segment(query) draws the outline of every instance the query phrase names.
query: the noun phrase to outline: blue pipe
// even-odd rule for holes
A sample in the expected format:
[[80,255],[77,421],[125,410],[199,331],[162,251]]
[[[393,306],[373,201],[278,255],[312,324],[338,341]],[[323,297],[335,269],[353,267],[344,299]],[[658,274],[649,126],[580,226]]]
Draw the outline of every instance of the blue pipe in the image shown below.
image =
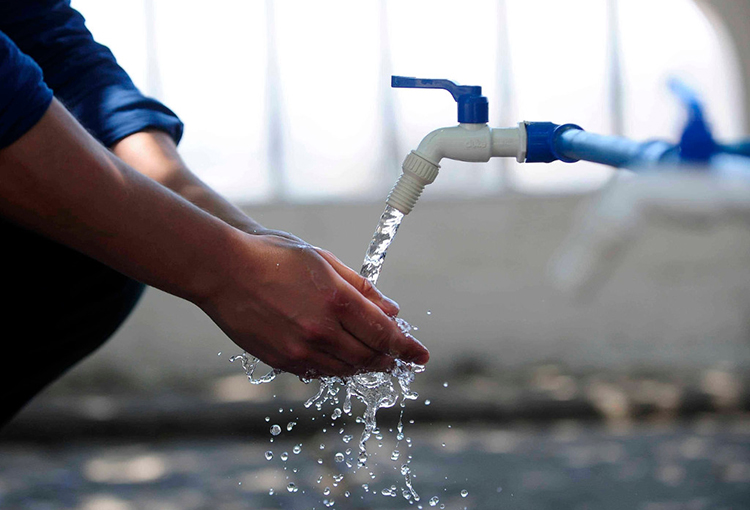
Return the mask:
[[644,166],[666,162],[673,158],[677,161],[677,147],[673,144],[657,140],[638,142],[619,137],[601,135],[587,132],[583,130],[571,127],[557,132],[553,139],[554,151],[566,159],[576,161],[581,160],[593,162],[620,168]]
[[742,156],[750,157],[750,139],[730,144],[721,145],[721,152]]
[[566,162],[589,161],[620,168],[625,167],[636,167],[659,163],[679,161],[679,146],[656,140],[644,142],[637,142],[621,137],[600,135],[587,132],[575,124],[559,125],[547,122],[526,122],[527,138],[527,151],[526,162],[550,162],[558,160]]

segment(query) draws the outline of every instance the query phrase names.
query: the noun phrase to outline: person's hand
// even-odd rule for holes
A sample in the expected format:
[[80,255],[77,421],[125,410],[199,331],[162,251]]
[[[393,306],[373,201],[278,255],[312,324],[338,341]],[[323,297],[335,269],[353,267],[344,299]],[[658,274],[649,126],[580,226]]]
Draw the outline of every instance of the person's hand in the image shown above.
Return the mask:
[[258,226],[246,228],[239,228],[248,233],[256,235],[276,236],[285,238],[300,245],[307,245],[319,253],[333,268],[337,273],[367,298],[379,307],[383,312],[394,318],[399,312],[399,307],[397,303],[383,294],[370,282],[338,259],[334,254],[327,250],[310,245],[298,237],[286,231],[276,230]]
[[342,376],[365,371],[382,371],[390,368],[395,358],[422,364],[429,360],[428,351],[415,339],[402,333],[390,316],[398,312],[397,306],[366,281],[328,252],[313,247],[295,238],[272,234],[250,235],[237,231],[236,250],[227,257],[228,263],[218,270],[224,275],[215,289],[197,303],[237,345],[272,367],[303,376],[335,375]]

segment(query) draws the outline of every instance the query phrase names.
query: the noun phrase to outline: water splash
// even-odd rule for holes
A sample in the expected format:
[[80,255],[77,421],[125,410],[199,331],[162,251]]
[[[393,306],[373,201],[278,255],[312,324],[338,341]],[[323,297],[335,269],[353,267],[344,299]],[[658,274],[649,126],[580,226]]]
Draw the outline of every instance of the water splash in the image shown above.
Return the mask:
[[[366,406],[363,413],[356,421],[365,425],[359,441],[358,467],[362,467],[366,464],[368,456],[366,445],[368,440],[374,435],[381,437],[377,428],[376,414],[379,409],[394,407],[401,396],[401,407],[408,400],[415,400],[419,395],[410,388],[416,374],[424,371],[424,366],[395,359],[395,367],[389,372],[370,372],[347,377],[321,377],[319,391],[305,402],[306,409],[314,405],[319,411],[327,401],[338,407],[340,401],[338,395],[341,389],[345,389],[344,401],[340,408],[336,407],[332,416],[333,420],[344,414],[352,416],[352,400],[358,400]],[[364,259],[360,274],[374,285],[377,283],[388,249],[396,235],[404,214],[388,205],[382,214]],[[272,381],[281,371],[274,369],[258,379],[252,376],[260,360],[246,353],[232,357],[229,361],[239,360],[251,383],[260,384]],[[401,468],[401,473],[404,477],[406,488],[403,492],[405,499],[420,501],[419,496],[412,485],[412,478],[408,460]],[[411,336],[412,326],[402,318],[395,318],[396,323],[404,334]],[[400,415],[398,427],[398,440],[403,440],[403,426]],[[397,495],[396,488],[392,486],[391,495]],[[302,382],[309,383],[311,379],[301,378]]]
[[[329,400],[338,403],[337,396],[342,386],[347,390],[342,408],[345,413],[351,415],[353,397],[366,405],[363,415],[358,421],[364,423],[364,429],[359,441],[358,467],[364,466],[368,456],[366,445],[371,436],[377,433],[376,413],[379,409],[392,407],[398,402],[399,392],[394,381],[398,383],[401,395],[401,407],[405,405],[405,400],[415,400],[419,395],[410,388],[417,374],[424,370],[424,366],[396,360],[395,367],[389,372],[375,372],[360,374],[348,378],[328,377],[321,378],[319,391],[305,403],[306,408],[314,404],[319,409]],[[366,253],[360,274],[374,285],[377,283],[388,250],[405,215],[391,206],[386,206]],[[401,468],[409,496],[419,502],[419,496],[412,486],[410,470],[406,464]],[[403,333],[411,337],[412,326],[400,317],[395,320]],[[399,442],[403,437],[403,426],[400,415],[398,424]]]
[[266,374],[258,378],[254,377],[254,373],[260,361],[258,358],[250,355],[246,352],[241,353],[243,354],[233,356],[228,360],[231,362],[240,361],[242,368],[245,372],[250,383],[257,385],[271,382],[275,379],[277,375],[281,373],[282,371],[278,369],[273,369]]
[[320,382],[320,390],[304,403],[306,408],[315,405],[318,410],[322,410],[323,405],[330,401],[336,404],[341,387],[345,388],[345,395],[342,407],[344,413],[352,415],[352,399],[358,400],[366,406],[363,414],[358,421],[364,423],[364,429],[359,441],[358,466],[364,466],[368,457],[366,443],[377,430],[376,414],[379,409],[392,407],[397,403],[399,396],[399,391],[394,383],[394,378],[397,382],[402,398],[402,406],[405,400],[414,400],[418,398],[418,394],[411,389],[411,384],[415,378],[415,374],[424,371],[423,366],[396,360],[396,367],[390,372],[371,372],[343,378],[335,377],[321,377]]

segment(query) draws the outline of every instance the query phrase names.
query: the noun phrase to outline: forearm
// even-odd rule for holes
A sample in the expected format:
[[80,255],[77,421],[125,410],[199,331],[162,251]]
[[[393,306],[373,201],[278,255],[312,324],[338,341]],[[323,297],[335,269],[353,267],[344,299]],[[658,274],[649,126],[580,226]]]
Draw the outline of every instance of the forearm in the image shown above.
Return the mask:
[[243,231],[251,233],[264,230],[259,224],[208,186],[189,170],[177,151],[176,145],[170,136],[160,130],[146,130],[129,136],[112,145],[112,152],[134,169],[165,186],[208,213]]
[[0,215],[91,256],[140,281],[194,301],[212,292],[217,280],[215,261],[230,250],[233,229],[130,168],[93,139],[58,102],[54,101],[40,122],[17,141],[0,152]]
[[56,100],[34,127],[0,152],[0,215],[89,255],[131,277],[196,303],[242,348],[275,367],[309,377],[313,375],[350,375],[361,370],[384,370],[393,365],[393,357],[424,364],[430,355],[415,339],[405,336],[387,313],[396,314],[397,308],[350,270],[346,270],[331,255],[292,238],[276,235],[248,235],[197,207],[151,179],[135,171],[92,138]]

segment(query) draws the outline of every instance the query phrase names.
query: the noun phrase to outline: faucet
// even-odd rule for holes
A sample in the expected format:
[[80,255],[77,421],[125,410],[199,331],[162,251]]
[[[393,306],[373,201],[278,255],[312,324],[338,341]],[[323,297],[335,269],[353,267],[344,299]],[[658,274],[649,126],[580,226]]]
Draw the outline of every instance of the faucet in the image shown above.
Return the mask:
[[589,294],[604,273],[610,272],[617,253],[627,249],[642,224],[653,217],[698,226],[739,218],[750,223],[750,139],[728,144],[719,143],[714,138],[697,95],[680,81],[673,80],[668,84],[687,111],[687,120],[678,143],[655,140],[640,142],[621,137],[603,135],[587,132],[575,124],[560,125],[549,122],[520,122],[516,128],[488,128],[488,103],[479,86],[462,86],[446,79],[421,79],[392,76],[392,87],[444,89],[451,93],[458,106],[458,125],[434,130],[404,160],[402,174],[388,196],[387,204],[405,215],[410,213],[426,185],[435,181],[442,158],[471,162],[487,162],[492,157],[515,157],[519,163],[575,162],[583,160],[644,173],[637,179],[617,179],[591,204],[584,204],[572,232],[550,262],[550,277],[560,289],[579,295]]
[[444,89],[451,93],[458,106],[458,125],[437,129],[425,136],[416,149],[408,154],[402,165],[402,174],[388,196],[387,204],[407,215],[412,210],[425,187],[434,181],[438,174],[442,158],[471,162],[487,162],[492,157],[515,157],[520,163],[526,159],[526,130],[523,123],[511,128],[491,128],[487,125],[488,119],[488,99],[482,95],[481,86],[463,86],[446,79],[420,79],[393,75],[391,85],[398,88],[419,88]]
[[696,95],[679,81],[673,80],[669,85],[686,107],[689,117],[679,144],[658,140],[640,142],[620,137],[601,135],[585,131],[575,124],[558,125],[551,122],[520,122],[516,127],[492,128],[488,126],[488,100],[482,93],[480,86],[465,86],[446,79],[425,79],[397,76],[392,76],[391,86],[395,88],[445,89],[450,93],[458,105],[458,125],[437,129],[425,136],[416,149],[409,153],[402,164],[402,174],[387,197],[387,204],[406,215],[410,213],[426,186],[434,181],[438,174],[441,160],[445,158],[469,162],[486,162],[493,157],[514,157],[520,163],[546,163],[557,161],[572,163],[583,160],[631,170],[638,170],[677,166],[686,167],[710,164],[717,171],[727,168],[748,168],[750,153],[750,139],[731,145],[718,144],[713,138]]

